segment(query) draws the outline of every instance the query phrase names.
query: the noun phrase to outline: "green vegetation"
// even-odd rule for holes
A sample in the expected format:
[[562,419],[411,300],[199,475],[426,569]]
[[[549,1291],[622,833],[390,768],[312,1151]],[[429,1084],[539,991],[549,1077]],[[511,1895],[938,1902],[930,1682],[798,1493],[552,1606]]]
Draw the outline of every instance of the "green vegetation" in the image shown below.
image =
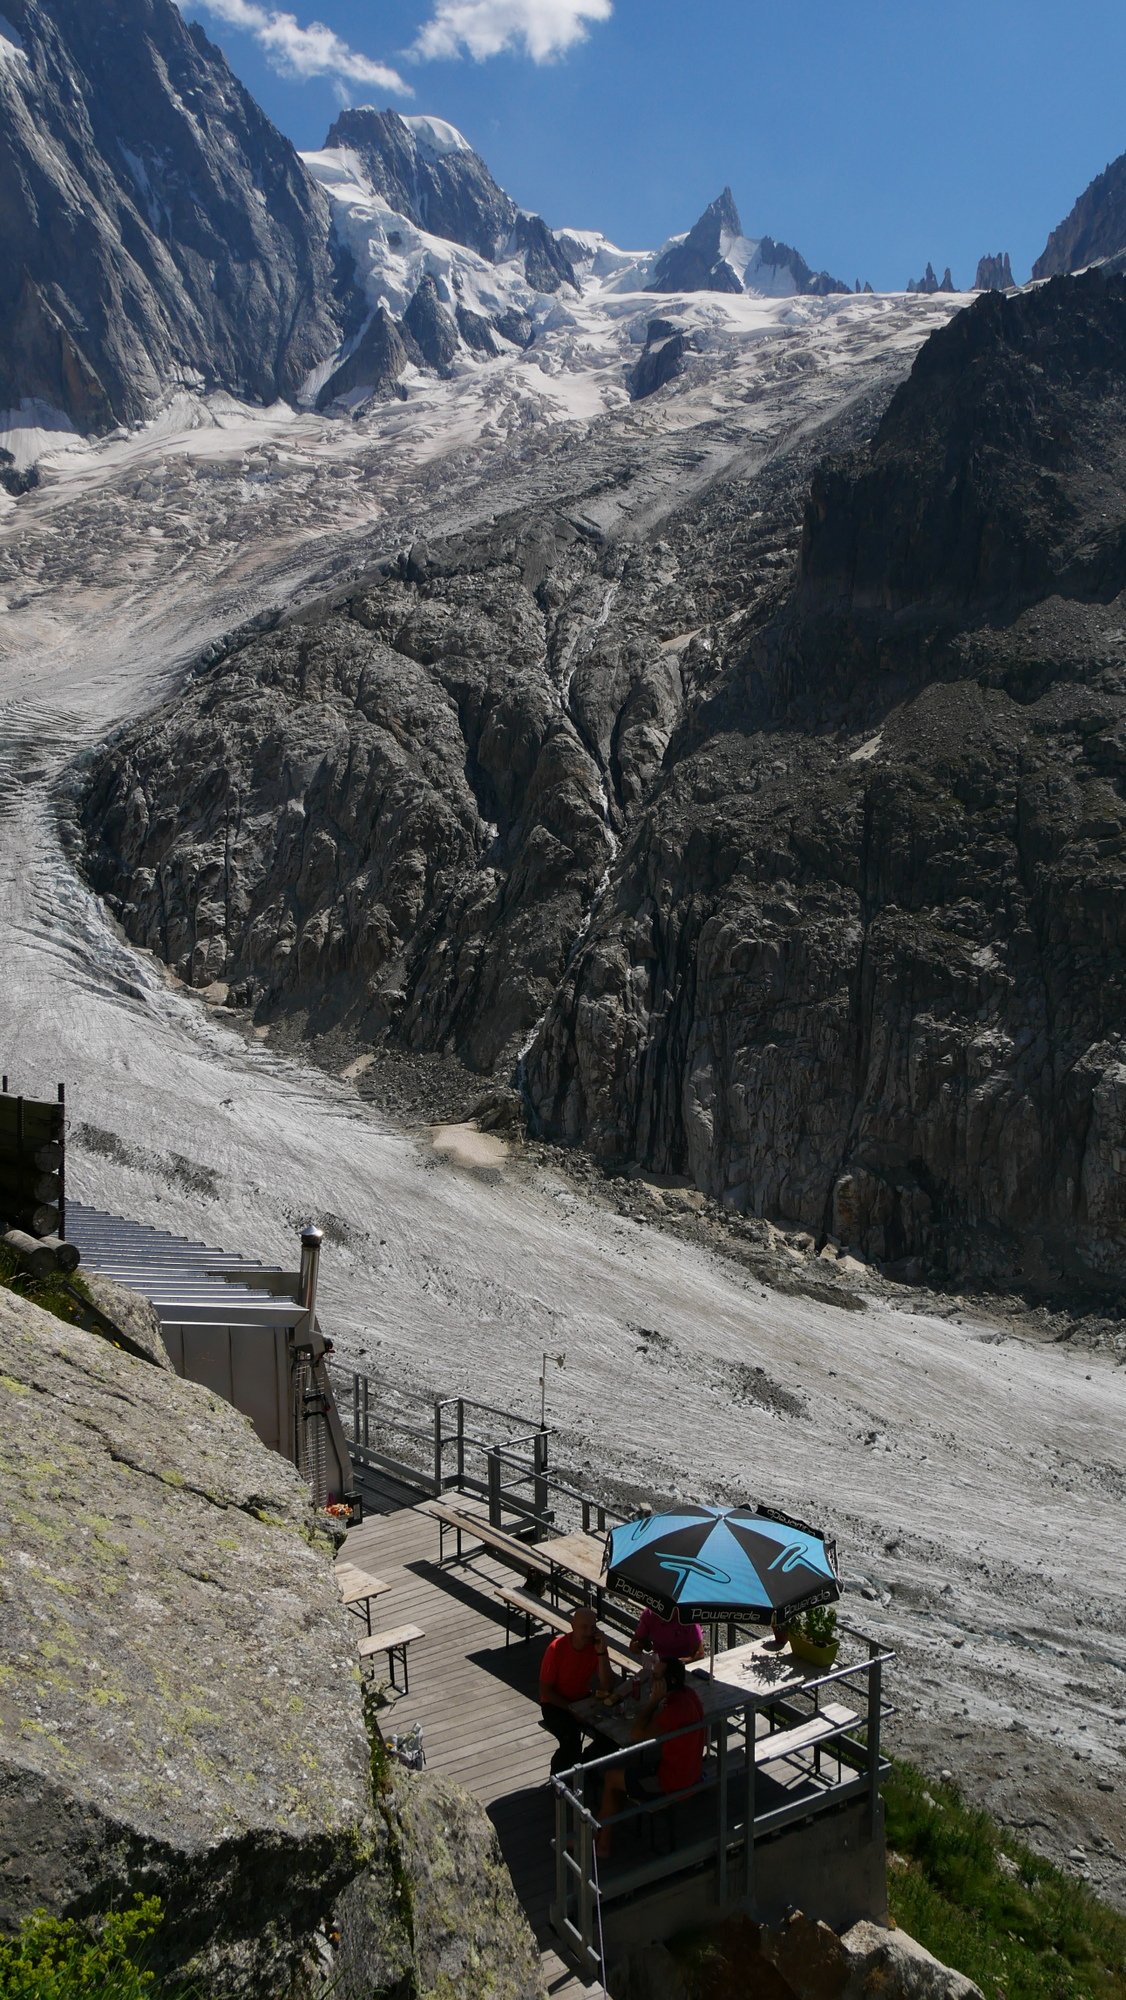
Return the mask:
[[83,1324],[84,1302],[88,1302],[88,1293],[78,1273],[65,1275],[53,1273],[39,1279],[21,1269],[16,1254],[6,1245],[0,1242],[0,1286],[30,1300],[42,1309],[71,1324]]
[[[74,1921],[55,1918],[40,1910],[26,1920],[15,1939],[0,1943],[0,2000],[96,2000],[162,2000],[153,1973],[143,1968],[149,1941],[162,1919],[160,1899],[138,1897],[131,1909],[110,1913],[96,1930]],[[164,2000],[172,2000],[165,1988]]]
[[889,1893],[894,1919],[933,1954],[977,1982],[988,2000],[1120,2000],[1126,1992],[1126,1918],[1100,1901],[1089,1889],[1036,1855],[982,1812],[966,1807],[955,1784],[930,1781],[910,1765],[896,1762],[884,1788],[889,1854],[900,1859],[889,1868]]
[[832,1606],[816,1606],[805,1612],[798,1621],[798,1629],[809,1643],[820,1648],[831,1646],[837,1638],[837,1612]]

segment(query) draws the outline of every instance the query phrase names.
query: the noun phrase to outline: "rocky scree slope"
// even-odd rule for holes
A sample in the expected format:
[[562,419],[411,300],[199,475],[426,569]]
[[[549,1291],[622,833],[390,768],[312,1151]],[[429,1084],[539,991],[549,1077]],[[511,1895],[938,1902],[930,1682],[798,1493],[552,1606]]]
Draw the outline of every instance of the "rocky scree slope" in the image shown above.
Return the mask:
[[422,2000],[472,1988],[493,2000],[540,2000],[539,1958],[483,1810],[459,1788],[426,1776],[388,1776],[375,1786],[354,1661],[354,1635],[331,1576],[332,1541],[310,1513],[307,1489],[230,1404],[170,1373],[150,1308],[122,1293],[104,1299],[116,1316],[148,1318],[156,1366],[62,1322],[0,1289],[0,1412],[7,1441],[0,1474],[0,1925],[11,1931],[38,1905],[62,1916],[93,1916],[141,1891],[161,1896],[166,1914],[152,1945],[152,1971],[207,1999]]
[[293,151],[230,72],[220,52],[166,0],[5,0],[5,16],[16,39],[0,43],[0,409],[33,397],[64,412],[79,430],[97,432],[149,415],[168,386],[187,381],[263,403],[294,394],[311,367],[337,347],[349,282],[331,238],[329,204]]
[[1120,1286],[1126,1267],[1121,1135],[1126,1102],[1126,606],[1126,283],[1092,274],[1011,299],[991,292],[926,343],[868,447],[818,472],[806,507],[799,580],[783,610],[752,632],[669,744],[663,782],[636,821],[594,925],[573,958],[526,1063],[527,1091],[542,1129],[612,1159],[683,1174],[735,1207],[796,1218],[881,1260],[912,1260],[1026,1284]]
[[[1123,742],[1126,315],[1122,283],[1092,276],[1010,299],[992,292],[928,342],[889,408],[878,388],[764,461],[735,468],[633,538],[603,538],[575,499],[388,560],[341,601],[312,608],[203,668],[182,696],[124,735],[91,769],[84,810],[91,876],[129,932],[197,986],[223,981],[235,1002],[459,1057],[476,1072],[508,1075],[516,1058],[535,1127],[609,1165],[685,1177],[734,1208],[790,1222],[899,1268],[1027,1284],[1117,1286],[1123,1273]],[[598,479],[629,481],[633,461],[602,456]],[[825,446],[851,455],[814,467]]]

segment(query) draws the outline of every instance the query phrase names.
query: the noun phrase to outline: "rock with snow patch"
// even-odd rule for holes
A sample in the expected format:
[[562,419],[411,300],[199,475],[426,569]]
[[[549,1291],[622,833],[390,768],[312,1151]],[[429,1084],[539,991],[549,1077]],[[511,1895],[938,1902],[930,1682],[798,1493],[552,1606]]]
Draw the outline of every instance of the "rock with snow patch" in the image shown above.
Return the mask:
[[94,8],[82,0],[6,0],[5,13],[15,41],[5,40],[0,76],[0,408],[33,397],[65,413],[80,431],[99,431],[149,414],[169,389],[184,382],[264,402],[294,394],[310,369],[334,350],[349,305],[348,276],[331,240],[330,207],[291,147],[244,90],[198,24],[187,25],[170,0],[124,0]]
[[448,375],[458,351],[458,331],[454,321],[442,304],[433,277],[424,276],[402,320],[402,332],[412,338],[424,361],[441,375]]

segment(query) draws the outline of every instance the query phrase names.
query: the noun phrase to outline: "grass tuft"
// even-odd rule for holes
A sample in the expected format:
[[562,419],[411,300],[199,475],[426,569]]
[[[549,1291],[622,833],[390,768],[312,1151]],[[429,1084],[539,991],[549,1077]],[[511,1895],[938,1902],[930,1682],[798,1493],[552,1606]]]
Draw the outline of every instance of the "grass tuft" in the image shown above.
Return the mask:
[[896,1761],[884,1788],[889,1854],[900,1859],[889,1868],[889,1894],[893,1918],[939,1959],[976,1981],[988,2000],[1121,2000],[1126,1993],[1126,1917],[1100,1901],[1086,1886],[1035,1854],[979,1810],[966,1806],[956,1785],[930,1780],[910,1765]]

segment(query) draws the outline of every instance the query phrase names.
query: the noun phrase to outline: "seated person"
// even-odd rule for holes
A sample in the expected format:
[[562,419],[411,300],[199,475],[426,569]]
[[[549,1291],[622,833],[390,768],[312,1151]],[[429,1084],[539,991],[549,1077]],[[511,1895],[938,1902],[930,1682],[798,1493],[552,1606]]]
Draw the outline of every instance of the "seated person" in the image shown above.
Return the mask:
[[540,1667],[539,1692],[543,1724],[556,1738],[559,1746],[551,1759],[550,1769],[553,1775],[569,1769],[582,1760],[584,1726],[574,1714],[574,1704],[590,1695],[596,1685],[608,1691],[612,1683],[606,1640],[598,1628],[595,1610],[580,1605],[571,1613],[571,1630],[549,1641]]
[[696,1691],[687,1684],[684,1662],[673,1658],[655,1671],[653,1696],[640,1713],[633,1734],[640,1742],[653,1733],[659,1738],[683,1729],[687,1732],[659,1746],[654,1767],[646,1758],[632,1758],[627,1766],[611,1768],[606,1774],[599,1817],[603,1823],[596,1841],[596,1854],[603,1860],[611,1851],[611,1834],[606,1822],[623,1809],[628,1799],[640,1803],[685,1791],[699,1783],[706,1747],[702,1705]]
[[677,1613],[672,1619],[665,1619],[647,1607],[642,1612],[629,1644],[631,1652],[642,1653],[652,1650],[662,1662],[674,1659],[693,1661],[703,1658],[705,1650],[703,1629],[699,1624],[683,1622]]

